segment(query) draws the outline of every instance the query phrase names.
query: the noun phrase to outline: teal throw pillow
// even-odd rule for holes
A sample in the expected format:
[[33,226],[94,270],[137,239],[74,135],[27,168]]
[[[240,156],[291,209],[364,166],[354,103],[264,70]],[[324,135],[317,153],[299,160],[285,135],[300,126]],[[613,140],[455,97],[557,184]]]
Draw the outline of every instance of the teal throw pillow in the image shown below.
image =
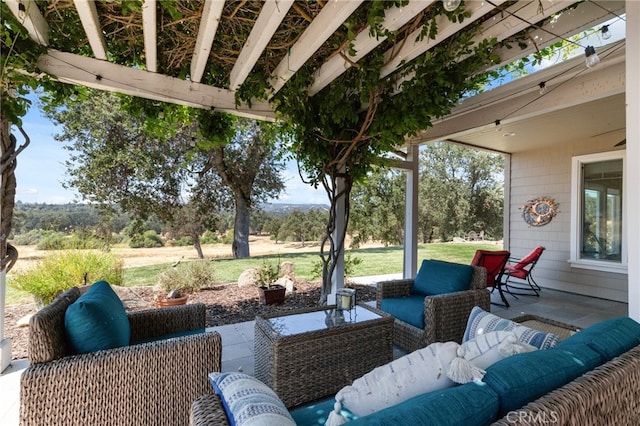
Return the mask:
[[473,271],[473,266],[435,260],[423,260],[419,271],[414,280],[412,291],[413,294],[426,296],[451,293],[469,289]]
[[500,397],[501,404],[499,417],[503,417],[508,413],[518,409],[544,395],[567,384],[583,374],[600,365],[600,355],[586,345],[574,345],[567,348],[555,348],[514,355],[500,361],[487,368],[483,381],[493,389]]
[[65,313],[65,331],[69,342],[76,353],[86,353],[129,345],[131,332],[128,318],[123,304],[118,296],[106,281],[101,281],[93,284],[87,291],[68,307]]
[[578,332],[561,342],[558,347],[566,347],[577,344],[586,344],[600,354],[603,362],[607,362],[612,359],[640,344],[640,324],[629,317],[619,317],[600,322]]
[[397,405],[389,407],[370,415],[358,418],[348,423],[349,425],[358,426],[368,425],[373,426],[404,425],[473,426],[488,425],[497,419],[499,404],[498,395],[488,386],[483,383],[474,383],[476,382],[449,388],[425,393],[412,398]]

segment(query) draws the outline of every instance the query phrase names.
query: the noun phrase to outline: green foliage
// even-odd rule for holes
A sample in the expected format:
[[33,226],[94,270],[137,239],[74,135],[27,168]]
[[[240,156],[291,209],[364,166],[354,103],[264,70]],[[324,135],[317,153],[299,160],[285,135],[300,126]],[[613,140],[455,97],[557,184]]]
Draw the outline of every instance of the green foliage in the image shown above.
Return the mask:
[[267,262],[266,259],[258,269],[257,267],[256,280],[256,284],[260,287],[268,287],[272,285],[280,276],[280,260],[279,257],[277,262]]
[[69,288],[85,284],[85,273],[87,284],[104,279],[113,285],[122,285],[123,262],[121,258],[109,253],[84,250],[59,251],[48,255],[33,268],[12,278],[11,285],[18,290],[25,291],[33,295],[40,303],[45,304],[49,302],[59,293]]
[[168,268],[158,275],[158,285],[166,292],[173,290],[178,290],[181,292],[191,293],[213,286],[216,282],[215,265],[213,262],[205,260],[198,260],[196,261],[181,263],[174,267]]
[[[363,263],[364,259],[360,257],[352,256],[352,252],[346,252],[344,258],[345,278],[350,276],[354,276],[355,271],[357,266]],[[313,278],[317,278],[322,276],[323,265],[321,261],[318,261],[313,263],[313,268],[311,272]]]
[[210,244],[219,243],[220,239],[218,235],[214,232],[209,230],[206,230],[201,238],[202,245],[203,244]]

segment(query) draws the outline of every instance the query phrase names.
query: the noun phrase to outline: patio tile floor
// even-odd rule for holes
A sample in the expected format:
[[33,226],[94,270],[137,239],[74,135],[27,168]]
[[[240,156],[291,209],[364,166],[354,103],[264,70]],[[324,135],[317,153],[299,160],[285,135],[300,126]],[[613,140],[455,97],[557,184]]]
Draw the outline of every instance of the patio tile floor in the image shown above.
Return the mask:
[[[508,301],[512,306],[508,309],[495,305],[491,305],[491,310],[494,314],[507,318],[511,318],[525,314],[533,314],[568,323],[583,328],[609,318],[628,315],[628,308],[626,303],[617,302],[583,296],[547,289],[543,289],[540,297],[528,296],[519,296],[517,300],[507,294]],[[208,328],[207,331],[218,331],[221,335],[223,344],[222,361],[222,371],[242,371],[248,374],[254,374],[254,361],[253,357],[254,341],[254,321],[240,323]],[[0,399],[0,425],[7,426],[18,425],[19,399],[19,384],[21,372],[28,366],[27,360],[17,360],[4,372],[0,376],[0,387],[2,395]],[[394,348],[394,358],[400,357],[406,353],[400,349]],[[501,302],[496,292],[492,297],[493,302]],[[373,281],[377,281],[380,277],[374,277]]]

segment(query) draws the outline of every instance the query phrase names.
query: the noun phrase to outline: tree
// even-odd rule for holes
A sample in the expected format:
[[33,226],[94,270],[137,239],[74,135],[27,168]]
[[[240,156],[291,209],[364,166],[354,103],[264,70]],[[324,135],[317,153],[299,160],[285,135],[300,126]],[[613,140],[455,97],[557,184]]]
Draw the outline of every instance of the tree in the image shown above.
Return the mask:
[[352,237],[352,249],[369,240],[374,240],[393,245],[402,244],[404,236],[404,203],[405,199],[404,188],[404,173],[394,170],[379,168],[370,173],[365,182],[360,182],[355,185],[352,194],[352,216],[348,232]]
[[[292,149],[296,156],[301,173],[309,183],[315,186],[322,185],[327,193],[330,203],[329,218],[320,253],[323,264],[323,280],[320,302],[325,303],[332,287],[332,280],[339,256],[343,253],[345,232],[335,235],[337,220],[348,224],[350,214],[349,198],[353,184],[363,180],[374,167],[382,163],[381,157],[394,152],[407,136],[415,135],[417,131],[430,127],[433,119],[445,116],[464,94],[481,87],[488,79],[488,75],[480,71],[499,59],[493,52],[497,40],[484,40],[474,45],[473,36],[481,31],[479,26],[471,26],[440,44],[421,57],[404,65],[400,72],[388,77],[381,78],[383,65],[391,58],[385,56],[386,51],[400,52],[391,48],[402,42],[406,33],[396,33],[382,29],[385,9],[396,6],[396,2],[370,2],[366,12],[366,19],[347,22],[348,40],[340,40],[346,47],[343,56],[356,55],[354,48],[348,48],[358,32],[367,28],[371,36],[386,37],[386,41],[331,83],[329,87],[311,96],[307,89],[313,80],[317,64],[311,61],[304,65],[274,98],[277,110],[291,125],[295,136]],[[422,37],[436,38],[437,33],[436,16],[443,14],[453,21],[463,21],[467,16],[464,11],[447,12],[439,6],[430,9],[416,19],[406,30],[425,24]],[[246,99],[260,96],[262,88],[251,89],[246,87],[242,93]],[[344,214],[337,208],[340,202],[344,207]]]
[[420,155],[420,165],[419,201],[420,209],[419,226],[423,231],[423,239],[430,239],[431,234],[436,228],[441,240],[448,241],[453,237],[474,230],[478,231],[483,230],[489,235],[497,237],[502,235],[502,203],[503,197],[501,177],[503,160],[500,155],[487,153],[458,145],[445,143],[436,143],[425,146]]
[[[196,228],[205,222],[197,215],[214,215],[222,209],[236,208],[233,250],[234,257],[248,257],[249,214],[252,203],[276,196],[284,187],[278,171],[284,166],[278,160],[278,126],[267,123],[257,123],[207,111],[195,111],[189,108],[152,103],[104,92],[88,91],[62,107],[50,107],[44,110],[49,118],[62,125],[62,131],[55,138],[65,143],[72,155],[67,162],[68,176],[66,185],[76,188],[84,198],[107,209],[119,206],[124,210],[144,219],[155,213],[164,222],[174,223],[187,202],[192,204],[191,209],[198,214],[182,216],[182,220],[190,218],[197,222],[189,225]],[[199,239],[195,239],[194,244],[200,256]]]

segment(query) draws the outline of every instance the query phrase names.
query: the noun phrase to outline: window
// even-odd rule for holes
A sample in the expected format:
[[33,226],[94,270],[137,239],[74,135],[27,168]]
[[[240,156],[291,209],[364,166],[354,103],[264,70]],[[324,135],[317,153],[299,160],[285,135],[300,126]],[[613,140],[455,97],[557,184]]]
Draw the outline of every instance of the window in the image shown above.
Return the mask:
[[622,273],[626,273],[627,263],[624,230],[624,188],[625,150],[574,157],[572,165],[572,200],[571,265],[575,267]]

